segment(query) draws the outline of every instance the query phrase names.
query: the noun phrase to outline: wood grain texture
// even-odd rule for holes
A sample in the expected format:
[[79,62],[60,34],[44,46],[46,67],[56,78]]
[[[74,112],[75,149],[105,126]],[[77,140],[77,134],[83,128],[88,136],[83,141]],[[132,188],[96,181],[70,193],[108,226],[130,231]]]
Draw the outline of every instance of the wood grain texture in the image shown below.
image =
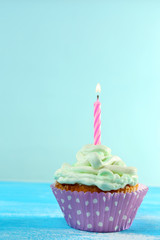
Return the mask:
[[7,240],[27,239],[38,240],[44,239],[47,240],[52,239],[56,240],[67,239],[85,239],[89,240],[96,239],[106,239],[113,240],[111,239],[145,240],[160,239],[160,188],[156,187],[150,187],[146,197],[145,197],[143,202],[130,229],[117,233],[93,233],[76,230],[71,228],[67,225],[53,194],[51,193],[50,184],[44,183],[20,183],[0,182],[0,239]]

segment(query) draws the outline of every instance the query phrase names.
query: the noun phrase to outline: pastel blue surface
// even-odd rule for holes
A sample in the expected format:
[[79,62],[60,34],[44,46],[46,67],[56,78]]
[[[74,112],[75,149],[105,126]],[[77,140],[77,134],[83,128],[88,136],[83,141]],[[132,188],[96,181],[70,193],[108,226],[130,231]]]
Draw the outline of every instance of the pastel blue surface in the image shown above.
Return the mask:
[[65,162],[74,163],[76,153],[84,144],[93,143],[93,104],[96,99],[95,89],[97,82],[100,82],[102,89],[100,100],[102,104],[102,143],[108,146],[113,150],[113,154],[119,155],[129,166],[136,166],[138,170],[140,181],[150,185],[160,185],[159,171],[160,167],[160,153],[159,149],[160,137],[160,66],[160,0],[136,0],[132,1],[122,0],[83,0],[79,1],[71,0],[36,0],[32,1],[18,0],[0,0],[0,180],[53,182],[53,172]]
[[0,239],[4,240],[31,239],[39,240],[43,239],[47,240],[52,239],[56,240],[63,239],[72,239],[76,240],[81,239],[89,239],[87,240],[96,239],[111,239],[145,240],[160,239],[160,188],[156,187],[151,187],[139,209],[135,219],[130,229],[117,233],[92,233],[76,230],[71,228],[67,225],[55,198],[51,191],[49,184],[43,183],[18,183],[0,182]]

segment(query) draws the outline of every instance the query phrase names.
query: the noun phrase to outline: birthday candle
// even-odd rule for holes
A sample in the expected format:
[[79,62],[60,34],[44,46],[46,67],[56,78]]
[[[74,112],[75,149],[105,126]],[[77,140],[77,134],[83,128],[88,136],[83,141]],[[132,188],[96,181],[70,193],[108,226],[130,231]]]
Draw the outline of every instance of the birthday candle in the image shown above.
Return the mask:
[[97,96],[97,100],[94,104],[94,144],[97,145],[101,144],[101,104],[99,100],[99,94],[101,91],[101,87],[99,83],[98,83],[96,87]]

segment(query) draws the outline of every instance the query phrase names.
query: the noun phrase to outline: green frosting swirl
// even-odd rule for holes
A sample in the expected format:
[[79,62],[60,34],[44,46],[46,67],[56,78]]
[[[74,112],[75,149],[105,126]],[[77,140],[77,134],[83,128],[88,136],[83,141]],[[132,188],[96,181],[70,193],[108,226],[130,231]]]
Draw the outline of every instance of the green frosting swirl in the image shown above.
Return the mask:
[[77,161],[74,165],[67,164],[63,164],[62,167],[55,172],[55,178],[59,183],[64,184],[73,184],[77,183],[79,184],[90,185],[88,186],[94,185],[104,191],[116,190],[120,188],[124,188],[128,184],[132,186],[136,185],[138,182],[137,169],[133,167],[127,167],[125,163],[117,156],[111,155],[111,149],[103,145],[98,145],[88,144],[83,147],[76,155]]

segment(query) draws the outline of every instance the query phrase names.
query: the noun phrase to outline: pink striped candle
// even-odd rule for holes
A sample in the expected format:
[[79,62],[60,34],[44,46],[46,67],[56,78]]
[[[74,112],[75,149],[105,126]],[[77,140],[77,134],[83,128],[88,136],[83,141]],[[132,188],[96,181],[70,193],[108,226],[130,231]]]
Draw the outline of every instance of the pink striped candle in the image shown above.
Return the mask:
[[[101,104],[99,100],[99,95],[97,95],[97,100],[94,104],[94,144],[97,145],[101,144]],[[101,89],[100,84],[97,84],[96,89],[97,94],[101,92]]]

